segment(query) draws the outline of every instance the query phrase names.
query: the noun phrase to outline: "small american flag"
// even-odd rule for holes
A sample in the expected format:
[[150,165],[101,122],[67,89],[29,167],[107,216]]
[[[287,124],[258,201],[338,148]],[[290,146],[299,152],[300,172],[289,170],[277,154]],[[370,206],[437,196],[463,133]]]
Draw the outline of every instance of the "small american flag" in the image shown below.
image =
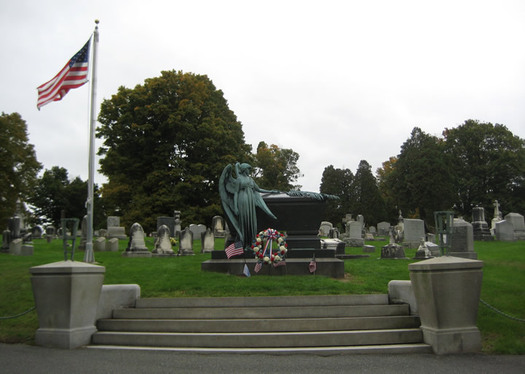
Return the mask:
[[257,262],[254,268],[254,271],[257,273],[261,270],[262,266],[262,262]]
[[77,88],[85,84],[88,80],[88,67],[90,43],[91,38],[66,64],[54,78],[38,87],[38,96],[37,107],[40,111],[41,107],[53,101],[59,101],[68,93],[70,89]]
[[228,258],[228,259],[234,256],[240,255],[244,253],[244,250],[242,242],[238,241],[233,243],[225,249],[226,254]]

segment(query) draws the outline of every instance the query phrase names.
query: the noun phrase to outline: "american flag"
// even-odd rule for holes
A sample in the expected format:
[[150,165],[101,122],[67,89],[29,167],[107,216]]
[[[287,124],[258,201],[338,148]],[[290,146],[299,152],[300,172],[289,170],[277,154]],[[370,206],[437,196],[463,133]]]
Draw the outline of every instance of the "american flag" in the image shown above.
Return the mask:
[[254,271],[257,273],[261,270],[262,266],[262,262],[257,262],[254,268]]
[[58,74],[54,78],[38,87],[38,95],[37,108],[39,109],[43,106],[53,101],[59,101],[67,94],[70,89],[77,88],[85,84],[88,80],[88,67],[90,43],[91,38],[66,64]]
[[233,243],[225,249],[226,254],[228,258],[228,259],[234,256],[236,256],[244,253],[244,250],[242,242],[238,241]]

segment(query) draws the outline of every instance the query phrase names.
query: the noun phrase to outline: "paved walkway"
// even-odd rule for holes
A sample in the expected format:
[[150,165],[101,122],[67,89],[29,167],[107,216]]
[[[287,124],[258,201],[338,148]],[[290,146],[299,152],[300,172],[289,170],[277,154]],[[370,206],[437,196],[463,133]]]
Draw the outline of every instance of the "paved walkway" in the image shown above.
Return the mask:
[[447,374],[464,373],[489,374],[525,373],[525,356],[512,356],[472,354],[441,356],[430,354],[412,354],[380,355],[374,354],[329,356],[296,354],[292,355],[228,354],[186,353],[164,351],[79,349],[71,350],[52,349],[33,346],[0,344],[0,372],[5,373],[51,373],[56,374],[87,373],[91,374],[102,373],[124,373],[128,374],[141,373],[197,373],[201,374],[218,373],[346,373],[440,373]]

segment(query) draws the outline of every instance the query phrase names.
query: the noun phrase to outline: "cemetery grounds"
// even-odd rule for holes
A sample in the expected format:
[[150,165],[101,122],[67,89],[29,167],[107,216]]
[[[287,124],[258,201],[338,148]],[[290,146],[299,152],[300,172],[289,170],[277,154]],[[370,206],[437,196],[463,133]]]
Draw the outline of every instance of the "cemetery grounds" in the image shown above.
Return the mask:
[[[245,277],[201,271],[201,263],[211,257],[209,253],[201,254],[200,241],[194,241],[194,256],[155,257],[149,258],[126,258],[121,255],[127,245],[127,240],[120,240],[118,252],[95,252],[95,263],[106,267],[104,284],[138,284],[141,288],[141,297],[252,296],[282,296],[386,293],[389,280],[409,280],[408,264],[414,262],[415,249],[405,249],[407,260],[395,259],[379,259],[382,246],[386,245],[387,241],[368,241],[364,244],[376,246],[376,252],[365,258],[345,260],[345,279],[336,279],[320,276],[257,276]],[[473,248],[484,263],[482,291],[478,314],[478,326],[482,334],[483,352],[489,354],[525,354],[525,242],[486,242],[476,241]],[[38,325],[31,286],[29,268],[35,266],[64,260],[62,240],[57,239],[49,243],[44,239],[35,239],[33,256],[16,256],[0,253],[0,342],[15,344],[34,344],[34,335]],[[344,250],[348,254],[363,254],[362,249],[348,247]],[[215,239],[215,250],[224,249],[224,239]],[[75,261],[82,261],[85,253],[77,250],[75,254]],[[145,238],[149,249],[153,249],[153,238]]]

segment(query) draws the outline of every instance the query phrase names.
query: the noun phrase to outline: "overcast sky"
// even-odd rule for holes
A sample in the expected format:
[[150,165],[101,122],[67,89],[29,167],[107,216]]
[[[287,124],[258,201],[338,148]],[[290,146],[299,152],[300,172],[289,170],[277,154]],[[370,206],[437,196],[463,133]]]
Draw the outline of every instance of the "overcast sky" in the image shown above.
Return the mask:
[[[297,181],[305,190],[318,192],[324,167],[348,168],[355,173],[360,160],[367,160],[374,171],[391,156],[396,156],[416,125],[429,134],[440,136],[444,128],[457,127],[468,119],[504,124],[516,135],[525,139],[525,0],[362,1],[326,0],[203,1],[65,0],[0,0],[0,111],[8,113],[18,112],[27,123],[30,141],[35,147],[38,160],[48,169],[54,166],[66,167],[71,177],[88,178],[89,85],[73,90],[61,101],[48,104],[38,112],[36,87],[52,78],[89,38],[95,27],[94,20],[100,19],[97,73],[97,113],[103,99],[109,99],[119,86],[134,87],[166,70],[179,70],[208,76],[224,94],[230,108],[242,123],[246,140],[255,149],[259,141],[292,149],[300,155],[298,165],[304,176]],[[106,179],[97,174],[94,182],[100,184]]]

